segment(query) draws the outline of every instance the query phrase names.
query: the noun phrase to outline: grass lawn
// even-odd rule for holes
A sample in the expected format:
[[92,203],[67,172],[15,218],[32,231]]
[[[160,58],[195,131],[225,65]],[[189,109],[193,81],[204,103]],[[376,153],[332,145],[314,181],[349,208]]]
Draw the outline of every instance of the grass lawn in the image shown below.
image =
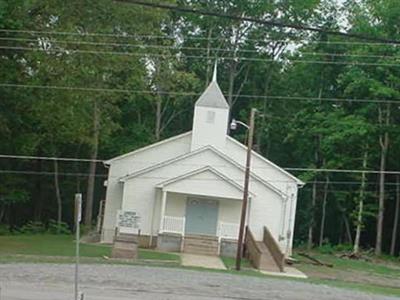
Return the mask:
[[[236,260],[235,258],[227,257],[221,257],[221,259],[228,270],[234,270],[236,266]],[[250,263],[247,259],[242,259],[241,262],[241,269],[252,269],[252,265]]]
[[[44,257],[68,257],[72,258],[75,254],[75,246],[74,237],[70,235],[57,235],[39,234],[37,235],[22,235],[0,236],[0,262],[6,262],[7,258],[13,261],[19,258],[23,261],[29,260],[29,257],[36,256],[45,256],[41,258],[39,257],[34,261],[45,261]],[[84,258],[97,258],[110,257],[111,253],[111,246],[105,245],[80,243],[80,255]],[[169,261],[179,263],[180,261],[180,256],[170,253],[165,253],[149,250],[139,249],[139,260],[150,260]],[[71,260],[65,259],[66,262]],[[86,261],[91,261],[90,259]]]
[[[321,283],[341,287],[348,287],[358,289],[367,292],[400,296],[400,261],[391,259],[379,258],[371,258],[371,261],[357,260],[342,258],[329,254],[323,254],[316,252],[311,252],[312,256],[319,259],[324,262],[332,264],[333,268],[318,266],[306,263],[296,264],[295,267],[302,271],[309,277],[309,281],[317,283]],[[295,254],[294,257],[305,263],[307,259]]]

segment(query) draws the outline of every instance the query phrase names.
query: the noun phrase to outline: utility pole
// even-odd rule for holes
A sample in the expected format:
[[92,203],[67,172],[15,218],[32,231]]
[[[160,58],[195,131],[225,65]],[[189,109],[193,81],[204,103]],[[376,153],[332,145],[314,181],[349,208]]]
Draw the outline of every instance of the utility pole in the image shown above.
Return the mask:
[[251,154],[253,142],[254,129],[255,121],[255,115],[257,110],[252,107],[250,115],[250,121],[248,129],[248,138],[247,153],[245,174],[244,187],[241,215],[239,231],[237,250],[236,261],[236,270],[240,271],[243,246],[243,240],[245,227],[247,207],[248,200],[249,186],[250,168]]

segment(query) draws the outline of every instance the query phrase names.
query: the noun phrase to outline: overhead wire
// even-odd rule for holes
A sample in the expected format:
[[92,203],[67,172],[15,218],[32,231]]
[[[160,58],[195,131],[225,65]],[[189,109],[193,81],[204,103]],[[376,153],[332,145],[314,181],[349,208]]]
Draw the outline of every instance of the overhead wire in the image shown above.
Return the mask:
[[[140,53],[135,52],[115,51],[84,50],[68,49],[49,49],[15,46],[0,46],[0,49],[22,51],[31,51],[44,52],[48,54],[52,53],[56,53],[69,55],[74,54],[95,54],[110,55],[143,57],[176,58],[205,59],[210,61],[211,57],[196,55],[186,55],[182,53],[170,54],[161,54],[144,52]],[[371,62],[337,61],[322,61],[314,60],[286,59],[286,63],[301,63],[310,64],[333,65],[347,65],[370,66],[400,67],[399,63],[379,63]],[[275,59],[246,57],[240,56],[219,56],[218,59],[231,60],[249,61],[256,62],[279,62]]]
[[[326,98],[298,96],[263,95],[238,94],[234,94],[231,96],[246,99],[256,99],[279,100],[317,101],[320,102],[346,102],[369,103],[383,103],[400,104],[400,99],[374,99],[340,98]],[[119,89],[117,88],[101,88],[79,87],[66,86],[46,85],[39,85],[7,83],[0,83],[0,87],[11,88],[25,88],[38,89],[71,90],[86,92],[122,93],[131,94],[155,94],[156,91],[148,90]],[[191,92],[177,92],[157,91],[158,94],[164,95],[181,96],[199,96],[203,93]]]
[[[210,37],[192,36],[188,35],[184,36],[178,35],[173,36],[169,35],[147,35],[141,34],[119,33],[80,32],[52,31],[17,29],[0,29],[0,32],[7,33],[11,33],[45,35],[77,36],[82,38],[91,37],[121,38],[128,39],[167,39],[178,40],[182,38],[189,40],[220,40],[220,37]],[[322,41],[324,40],[314,40],[311,38],[303,38],[271,39],[267,38],[263,39],[255,39],[246,37],[246,41],[259,42],[270,42],[287,43],[304,42],[312,44],[321,44],[344,45],[356,45],[377,46],[398,45],[386,42],[344,41],[330,40]]]
[[[121,179],[125,176],[115,176],[104,174],[99,174],[97,173],[93,174],[77,172],[65,172],[43,171],[19,170],[0,169],[0,174],[25,175],[48,176],[54,176],[54,175],[70,177],[70,176],[81,177],[85,177],[94,176],[99,178],[110,179],[116,178],[117,179]],[[356,192],[361,185],[361,182],[353,181],[330,181],[328,184],[338,186],[342,185],[345,186],[357,186]],[[166,180],[171,179],[170,177],[162,176],[140,176],[137,178],[148,180]],[[199,182],[206,181],[225,181],[224,179],[206,178],[185,178],[185,180],[195,181]],[[265,179],[265,182],[273,184],[286,183],[293,183],[293,181],[285,180],[275,180]],[[308,181],[304,184],[309,184],[326,185],[326,181]],[[375,185],[379,185],[379,182],[368,181],[363,183],[368,186]],[[396,186],[399,184],[395,182],[385,182],[384,185],[387,186]],[[229,179],[232,181],[237,183],[242,181],[243,177],[238,179]],[[253,179],[251,177],[250,182],[255,182],[259,180]],[[354,192],[354,190],[346,190],[349,192]]]
[[[372,170],[350,169],[338,169],[316,168],[305,168],[285,167],[281,168],[288,171],[302,171],[313,172],[336,173],[356,173],[375,174],[379,174],[400,175],[400,171],[388,171]],[[58,157],[38,156],[14,155],[0,154],[0,159],[10,159],[33,160],[43,160],[54,161],[77,162],[91,162],[104,163],[108,160],[97,159],[75,158]],[[177,163],[177,165],[186,166],[199,166],[203,167],[207,165],[205,164],[181,163]],[[136,161],[132,161],[132,163],[139,164],[137,163],[149,165],[160,163],[155,161],[150,162]],[[268,169],[271,167],[266,167],[252,166],[251,169]],[[227,165],[218,164],[212,166],[219,167],[227,167]]]
[[379,37],[369,36],[357,33],[337,31],[325,28],[313,27],[297,23],[289,23],[278,20],[270,20],[260,19],[243,15],[239,16],[220,12],[194,8],[180,5],[174,5],[138,0],[113,0],[118,2],[131,4],[153,8],[179,12],[207,16],[222,18],[245,22],[253,23],[281,28],[288,28],[300,31],[306,31],[322,33],[330,35],[342,36],[349,38],[354,38],[363,40],[376,41],[385,43],[400,44],[400,40],[390,39]]
[[[133,48],[139,48],[162,49],[182,51],[183,50],[200,51],[223,52],[246,53],[250,53],[265,54],[262,50],[248,49],[240,49],[218,48],[193,47],[181,46],[174,46],[146,44],[140,44],[101,42],[79,41],[55,40],[49,40],[50,43],[63,44],[83,45],[100,46],[122,47]],[[343,57],[356,57],[371,58],[394,59],[400,59],[400,56],[386,55],[371,55],[365,54],[343,53],[314,52],[313,52],[294,52],[299,55],[320,56]],[[35,42],[33,43],[48,42],[43,40],[37,39],[18,38],[4,37],[0,37],[0,41]]]

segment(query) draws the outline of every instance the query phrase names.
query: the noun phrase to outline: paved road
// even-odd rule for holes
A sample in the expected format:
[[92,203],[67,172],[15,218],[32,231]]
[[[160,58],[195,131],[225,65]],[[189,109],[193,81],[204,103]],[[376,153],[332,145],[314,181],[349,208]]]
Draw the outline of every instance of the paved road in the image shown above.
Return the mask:
[[[265,299],[302,300],[318,299],[331,300],[336,299],[371,300],[396,299],[387,297],[365,294],[355,291],[334,288],[322,285],[316,285],[279,279],[260,278],[208,272],[191,271],[179,269],[121,265],[81,265],[81,288],[85,294],[85,300],[125,300],[130,299],[151,300],[156,299],[169,300],[203,300],[207,299],[218,300],[236,299],[257,300]],[[2,264],[0,270],[1,300],[68,300],[73,299],[73,279],[74,265],[44,264]]]

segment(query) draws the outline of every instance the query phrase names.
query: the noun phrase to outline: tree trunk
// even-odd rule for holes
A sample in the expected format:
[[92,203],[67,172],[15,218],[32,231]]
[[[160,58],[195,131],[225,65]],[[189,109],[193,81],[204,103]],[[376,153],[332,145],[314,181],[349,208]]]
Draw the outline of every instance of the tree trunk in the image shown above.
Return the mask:
[[[311,250],[313,246],[313,238],[314,232],[313,234],[315,219],[315,209],[316,205],[317,189],[317,184],[316,182],[317,178],[315,177],[314,179],[312,191],[312,197],[311,214],[309,226],[308,231],[308,237],[307,250]],[[316,136],[316,143],[315,147],[314,156],[315,165],[318,166],[319,164],[319,154],[320,136]]]
[[345,215],[343,210],[343,214],[342,215],[346,230],[347,238],[349,244],[353,244],[353,241],[350,228],[350,225],[347,217]]
[[0,209],[0,224],[1,224],[5,215],[6,209],[5,205],[2,205]]
[[314,181],[313,185],[312,194],[311,216],[311,218],[308,230],[308,240],[307,249],[310,251],[312,249],[313,245],[313,236],[314,218],[314,211],[316,203],[317,185],[318,184]]
[[62,220],[62,202],[59,184],[58,169],[58,162],[56,158],[54,161],[54,181],[55,189],[57,204],[57,234],[59,234]]
[[[42,181],[43,177],[41,176],[36,176],[35,181],[35,192],[34,199],[35,199],[34,203],[33,216],[33,220],[39,222],[41,221],[43,207],[42,192]],[[35,163],[35,171],[38,172],[42,172],[42,160],[37,160]],[[41,152],[38,152],[39,157],[41,154]]]
[[91,161],[90,161],[88,182],[87,191],[87,198],[85,210],[85,225],[90,228],[92,224],[93,204],[94,192],[95,180],[96,166],[96,162],[98,151],[99,127],[99,120],[100,118],[96,100],[94,101],[93,116],[93,133],[92,146]]
[[324,191],[323,202],[322,207],[321,226],[319,240],[319,246],[322,246],[323,242],[324,231],[326,214],[326,207],[328,192],[329,182],[329,178],[330,177],[326,176],[326,181]]
[[393,227],[391,244],[390,255],[394,256],[395,255],[396,243],[397,235],[397,231],[399,223],[399,219],[400,201],[400,177],[398,174],[396,177],[396,196],[395,213]]
[[[359,249],[360,239],[363,222],[363,211],[365,196],[366,173],[362,171],[361,186],[360,185],[359,201],[357,219],[356,235],[355,236],[353,251],[355,254],[359,253]],[[365,151],[363,161],[363,170],[366,170],[367,166],[368,153],[369,152]]]
[[[382,240],[383,228],[384,214],[385,206],[384,208],[385,194],[385,177],[386,163],[387,153],[389,145],[389,134],[386,130],[379,138],[379,142],[381,147],[380,164],[379,187],[379,207],[377,219],[377,231],[376,236],[375,255],[381,255],[382,251]],[[389,126],[390,114],[390,104],[387,104],[387,106],[385,114],[379,106],[379,124]]]
[[162,101],[161,96],[160,94],[157,98],[156,107],[156,116],[155,133],[155,137],[156,141],[159,141],[160,139],[161,126],[162,110]]

